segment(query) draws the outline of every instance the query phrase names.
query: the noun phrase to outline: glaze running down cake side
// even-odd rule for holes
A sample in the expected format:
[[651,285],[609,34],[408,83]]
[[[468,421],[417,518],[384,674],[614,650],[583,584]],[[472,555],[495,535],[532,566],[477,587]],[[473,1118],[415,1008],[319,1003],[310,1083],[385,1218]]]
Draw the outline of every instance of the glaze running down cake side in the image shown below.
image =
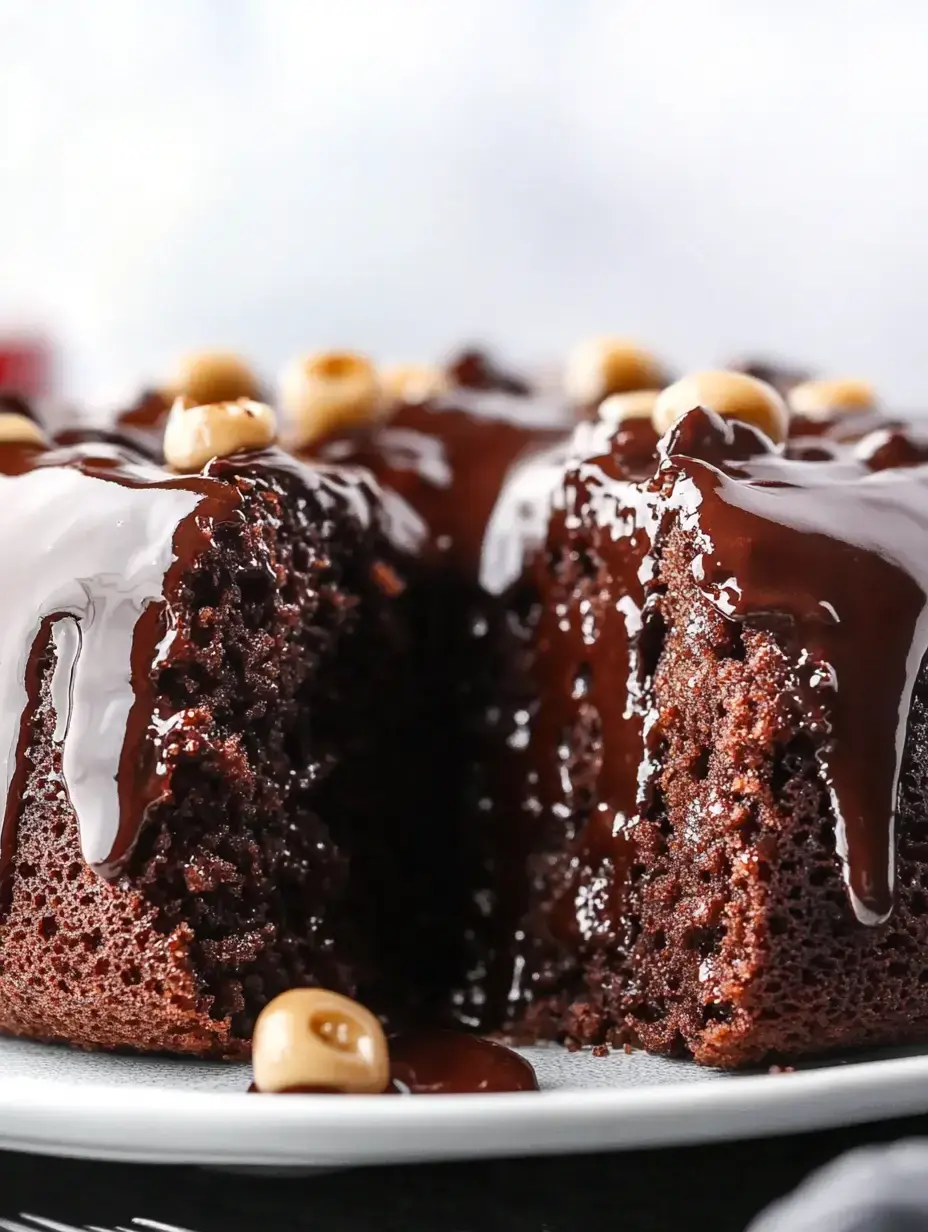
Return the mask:
[[540,605],[530,672],[538,700],[519,771],[524,806],[536,814],[534,845],[527,851],[528,905],[516,958],[528,978],[521,1028],[593,1043],[612,1039],[724,1066],[844,1045],[924,1038],[928,1024],[926,869],[920,858],[928,776],[920,667],[928,642],[925,603],[928,575],[920,545],[928,528],[928,436],[917,426],[878,429],[853,442],[799,438],[778,449],[751,427],[694,409],[672,430],[650,462],[625,428],[580,433],[555,504],[544,559],[529,553]]
[[347,468],[310,467],[274,449],[211,461],[200,474],[177,476],[124,446],[89,441],[59,448],[7,443],[0,446],[1,480],[14,531],[0,548],[6,600],[2,644],[5,805],[2,834],[3,896],[0,935],[0,1027],[9,1032],[91,1045],[245,1056],[255,1015],[271,996],[297,983],[318,983],[364,997],[388,1016],[421,1013],[445,976],[443,943],[409,945],[410,911],[397,912],[393,892],[415,905],[424,871],[405,860],[421,815],[410,751],[422,722],[409,666],[410,631],[398,601],[401,567],[422,529],[410,510],[384,501],[369,474]]

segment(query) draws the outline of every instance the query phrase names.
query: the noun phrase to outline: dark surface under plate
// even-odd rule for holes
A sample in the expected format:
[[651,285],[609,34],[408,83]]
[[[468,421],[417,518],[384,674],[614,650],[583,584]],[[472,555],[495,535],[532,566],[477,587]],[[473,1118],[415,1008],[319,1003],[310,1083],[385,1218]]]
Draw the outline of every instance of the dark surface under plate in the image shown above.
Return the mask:
[[588,1156],[352,1170],[296,1177],[234,1174],[208,1170],[76,1162],[7,1153],[0,1154],[0,1229],[62,1232],[63,1228],[163,1232],[166,1226],[191,1232],[281,1232],[312,1227],[313,1232],[395,1232],[626,1232],[697,1229],[738,1232],[770,1201],[792,1190],[810,1171],[854,1146],[928,1134],[928,1116],[821,1133],[707,1146]]

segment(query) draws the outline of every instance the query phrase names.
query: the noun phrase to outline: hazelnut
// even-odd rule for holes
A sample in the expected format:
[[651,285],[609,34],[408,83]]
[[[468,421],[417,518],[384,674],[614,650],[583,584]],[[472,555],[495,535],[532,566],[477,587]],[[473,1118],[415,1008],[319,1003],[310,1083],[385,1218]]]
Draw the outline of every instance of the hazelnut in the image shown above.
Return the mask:
[[37,423],[26,416],[15,412],[0,412],[0,443],[6,443],[27,444],[42,447],[48,444],[47,438]]
[[565,392],[572,401],[582,404],[597,403],[610,394],[660,387],[663,383],[661,365],[652,354],[633,341],[619,337],[593,337],[578,344],[569,352],[564,379]]
[[616,425],[631,419],[651,419],[654,406],[659,394],[659,390],[638,390],[622,393],[612,394],[602,401],[598,409],[598,415],[601,420]]
[[425,364],[398,364],[381,368],[380,373],[380,383],[386,396],[396,401],[421,402],[446,392],[451,388],[451,381],[445,372],[438,366]]
[[276,415],[266,404],[243,398],[233,401],[193,406],[181,396],[173,404],[166,423],[163,448],[166,462],[174,470],[187,472],[200,470],[213,457],[226,457],[240,451],[263,448],[273,443],[276,436]]
[[656,431],[661,436],[682,416],[695,407],[710,409],[722,416],[738,419],[761,430],[775,443],[782,443],[788,434],[789,412],[781,396],[768,384],[748,375],[725,370],[692,373],[682,378],[662,391],[654,403],[653,420]]
[[358,425],[377,419],[382,407],[381,388],[376,369],[366,357],[350,352],[328,351],[295,360],[287,367],[281,379],[280,402],[290,418],[296,445],[307,445],[339,429]]
[[834,411],[847,410],[865,410],[874,408],[876,404],[875,390],[869,382],[854,378],[832,378],[805,381],[793,387],[788,394],[789,405],[793,412],[811,419],[825,419]]
[[368,1009],[347,997],[321,988],[294,988],[276,997],[263,1009],[256,1022],[253,1038],[253,1065],[255,1085],[259,1091],[278,1092],[296,1088],[310,1088],[348,1093],[382,1093],[391,1079],[388,1046],[380,1021]]
[[248,364],[235,353],[218,351],[202,351],[182,357],[166,387],[169,396],[185,395],[196,405],[207,405],[233,401],[242,398],[258,399],[261,393],[258,379]]

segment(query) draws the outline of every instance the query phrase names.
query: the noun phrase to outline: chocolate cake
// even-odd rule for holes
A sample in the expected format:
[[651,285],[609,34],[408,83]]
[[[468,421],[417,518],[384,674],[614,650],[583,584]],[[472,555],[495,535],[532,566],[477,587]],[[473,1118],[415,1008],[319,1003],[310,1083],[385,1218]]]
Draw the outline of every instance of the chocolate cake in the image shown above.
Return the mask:
[[582,434],[560,485],[543,554],[530,543],[517,585],[534,584],[537,600],[526,673],[535,693],[518,760],[503,754],[498,769],[523,832],[526,905],[512,957],[524,997],[513,1018],[528,1034],[631,1044],[724,1066],[854,1044],[923,1039],[928,1033],[928,920],[925,908],[925,686],[920,664],[928,643],[922,539],[928,527],[928,434],[914,426],[872,432],[854,445],[796,439],[784,451],[752,428],[695,408],[664,438],[655,459],[650,424]]
[[0,1029],[78,1044],[233,1056],[247,1054],[253,1019],[270,996],[294,984],[318,983],[359,996],[390,1018],[421,1015],[449,963],[438,925],[423,933],[421,884],[431,846],[413,758],[423,725],[400,571],[420,530],[411,512],[390,504],[363,472],[304,465],[274,449],[215,460],[197,474],[179,476],[116,444],[89,441],[58,448],[20,442],[0,444],[0,483],[11,518],[0,556],[5,598],[0,640],[1,737],[6,788],[0,867]]
[[[446,645],[445,713],[456,717],[457,773],[480,790],[457,792],[483,840],[470,863],[483,913],[470,1023],[506,1026],[519,1037],[630,1044],[723,1066],[868,1042],[919,1039],[928,1034],[928,993],[922,998],[924,873],[915,861],[923,819],[919,669],[924,584],[916,545],[928,522],[925,485],[928,438],[919,427],[858,403],[826,414],[794,414],[785,449],[751,428],[694,408],[661,444],[649,417],[582,425],[571,438],[531,433],[507,452],[510,427],[460,391],[409,407],[367,441],[363,458],[387,487],[398,487],[434,528],[450,516],[469,549],[443,561],[458,586],[441,624],[458,639],[453,655]],[[391,461],[390,434],[413,427],[444,447],[466,415],[473,473],[500,489],[489,518],[479,496],[461,526],[461,500],[437,497],[419,469]],[[458,460],[455,484],[477,484]]]
[[[317,984],[360,999],[395,1029],[439,1023],[584,1044],[629,1044],[725,1066],[855,1044],[928,1038],[928,690],[920,666],[928,641],[920,541],[928,527],[928,430],[880,411],[861,382],[813,383],[764,369],[795,406],[790,424],[780,394],[745,375],[754,408],[726,404],[725,381],[652,389],[664,366],[598,342],[575,360],[573,402],[471,351],[440,371],[416,367],[387,381],[350,353],[316,356],[290,369],[284,399],[293,421],[283,445],[163,463],[173,416],[211,411],[154,389],[110,425],[0,443],[0,476],[13,532],[0,554],[7,598],[0,636],[0,719],[8,788],[0,841],[0,1031],[79,1044],[243,1057],[261,1007],[284,989]],[[245,368],[226,363],[222,396],[253,395],[259,387]]]

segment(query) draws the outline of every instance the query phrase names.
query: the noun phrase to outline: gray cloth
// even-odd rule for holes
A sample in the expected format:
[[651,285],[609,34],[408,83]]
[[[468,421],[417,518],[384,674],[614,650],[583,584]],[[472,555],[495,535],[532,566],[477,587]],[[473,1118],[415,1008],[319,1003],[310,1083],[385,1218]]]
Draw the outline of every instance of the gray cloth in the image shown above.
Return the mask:
[[776,1203],[751,1223],[748,1232],[928,1232],[928,1142],[927,1138],[897,1143],[887,1148],[865,1148],[847,1154],[811,1176],[791,1196]]

